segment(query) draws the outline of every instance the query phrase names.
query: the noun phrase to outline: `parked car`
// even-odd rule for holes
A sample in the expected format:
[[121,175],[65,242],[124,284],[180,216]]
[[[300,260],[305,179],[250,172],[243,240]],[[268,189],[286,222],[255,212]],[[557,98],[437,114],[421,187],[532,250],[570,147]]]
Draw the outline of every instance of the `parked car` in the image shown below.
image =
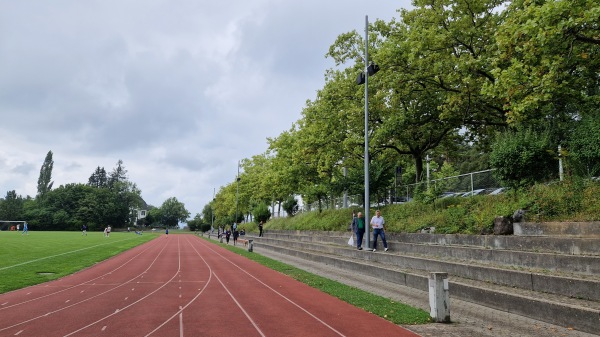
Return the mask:
[[490,195],[496,195],[504,193],[506,190],[506,188],[499,188],[495,189],[488,194]]
[[477,190],[470,191],[463,194],[462,197],[467,197],[477,195],[483,194],[485,191],[485,189],[475,189]]

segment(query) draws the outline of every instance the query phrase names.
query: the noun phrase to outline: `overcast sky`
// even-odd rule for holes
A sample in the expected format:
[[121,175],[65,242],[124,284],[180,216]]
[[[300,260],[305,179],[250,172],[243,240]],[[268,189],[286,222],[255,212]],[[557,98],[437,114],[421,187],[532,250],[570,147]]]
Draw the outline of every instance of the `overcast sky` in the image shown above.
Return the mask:
[[235,180],[238,160],[266,152],[266,138],[277,136],[298,120],[307,99],[314,99],[317,90],[323,87],[325,70],[334,66],[333,60],[323,57],[338,35],[354,30],[364,34],[365,14],[371,20],[398,17],[397,9],[410,7],[410,0],[346,0],[329,1],[301,0],[170,0],[0,0],[0,198],[13,189],[22,196],[35,196],[40,169],[48,150],[53,152],[54,165],[53,174],[54,187],[70,183],[86,183],[97,166],[104,167],[109,173],[122,159],[131,181],[136,183],[147,203],[159,207],[167,198],[176,197],[195,216],[212,199],[213,191]]

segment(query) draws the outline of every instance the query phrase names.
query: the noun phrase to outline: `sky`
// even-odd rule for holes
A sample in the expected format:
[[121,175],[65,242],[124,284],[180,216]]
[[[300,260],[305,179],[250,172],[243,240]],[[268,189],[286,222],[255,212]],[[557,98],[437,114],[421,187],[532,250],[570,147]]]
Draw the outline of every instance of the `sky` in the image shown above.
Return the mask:
[[199,213],[221,187],[235,181],[238,161],[263,153],[268,149],[267,138],[275,138],[301,118],[301,111],[323,86],[325,70],[335,67],[333,60],[324,56],[339,35],[355,30],[364,36],[365,15],[371,23],[377,19],[388,21],[398,17],[398,8],[410,8],[410,0],[337,0],[333,1],[249,0],[53,0],[0,0],[0,197],[13,190],[24,197],[36,195],[39,172],[48,151],[53,151],[53,187],[72,183],[86,183],[98,165],[111,172],[122,159],[129,179],[136,184],[148,204],[158,207],[169,198],[176,197],[193,216]]

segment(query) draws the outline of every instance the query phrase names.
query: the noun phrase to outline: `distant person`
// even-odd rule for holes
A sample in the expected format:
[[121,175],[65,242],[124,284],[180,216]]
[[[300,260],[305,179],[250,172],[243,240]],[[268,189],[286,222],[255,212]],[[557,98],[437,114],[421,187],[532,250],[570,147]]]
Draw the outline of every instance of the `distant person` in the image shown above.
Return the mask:
[[24,222],[22,235],[24,234],[28,235],[28,226],[27,222]]
[[259,233],[259,237],[262,237],[263,235],[263,221],[260,221],[259,226],[258,224]]
[[373,229],[373,252],[375,252],[377,248],[377,237],[380,236],[382,240],[384,247],[384,251],[388,251],[388,247],[387,242],[385,238],[384,227],[385,222],[381,214],[380,210],[377,210],[375,216],[371,220],[371,225]]
[[165,231],[166,236],[168,237],[169,231],[168,226]]
[[365,231],[365,223],[362,212],[358,212],[356,217],[353,218],[352,227],[353,232],[356,234],[356,241],[357,249],[359,250],[363,250],[362,246],[363,238]]
[[111,232],[111,228],[110,224],[107,228],[107,237],[109,237]]
[[239,235],[239,231],[236,229],[238,228],[234,229],[233,234],[233,242],[234,246],[236,245]]
[[[20,224],[17,224],[16,226],[16,230],[19,231],[20,229]],[[15,227],[11,227],[11,230],[15,229],[13,228]]]
[[106,226],[104,229],[104,237],[108,237],[108,229]]
[[228,228],[225,233],[226,243],[229,244],[230,236],[231,236],[231,232]]
[[82,225],[82,236],[87,236],[87,225],[83,224],[85,225]]

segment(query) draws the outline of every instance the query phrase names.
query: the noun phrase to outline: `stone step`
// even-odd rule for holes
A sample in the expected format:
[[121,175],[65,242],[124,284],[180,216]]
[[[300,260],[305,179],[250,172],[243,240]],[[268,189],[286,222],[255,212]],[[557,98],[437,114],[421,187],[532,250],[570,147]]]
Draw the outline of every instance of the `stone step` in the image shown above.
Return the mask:
[[446,272],[452,275],[479,281],[528,290],[542,292],[595,301],[600,301],[600,279],[599,275],[580,276],[576,277],[508,268],[501,268],[502,266],[487,264],[477,264],[470,262],[452,261],[438,257],[429,256],[425,257],[408,255],[398,252],[392,247],[390,251],[383,253],[374,253],[363,250],[359,251],[346,245],[341,245],[330,243],[318,243],[295,240],[288,237],[284,239],[278,238],[264,237],[254,242],[256,242],[306,251],[318,252],[342,257],[374,262],[396,267],[429,272]]
[[[423,244],[418,243],[414,238],[410,244],[399,240],[407,237],[386,234],[388,245],[394,251],[407,255],[451,262],[457,262],[491,266],[499,268],[520,270],[543,274],[553,273],[563,276],[579,278],[589,278],[600,280],[600,255],[593,256],[558,254],[553,253],[490,248],[490,246],[474,245],[465,246],[451,245],[431,244],[427,241]],[[350,233],[328,232],[316,234],[312,233],[270,232],[265,238],[277,239],[313,243],[332,244],[345,247]],[[464,242],[467,240],[455,240],[455,242]],[[432,234],[427,234],[426,236],[418,235],[426,238]]]
[[[547,293],[539,290],[546,283],[555,281],[557,277],[551,277],[547,280],[540,279],[535,281],[531,278],[520,279],[517,272],[508,274],[506,270],[498,270],[498,275],[512,283],[522,283],[529,282],[530,286],[519,288],[495,284],[484,280],[476,280],[449,274],[451,296],[497,309],[515,313],[538,320],[591,333],[600,333],[599,319],[600,315],[600,302],[584,300],[579,298]],[[427,291],[428,287],[428,271],[447,272],[447,270],[437,268],[447,267],[447,265],[429,266],[433,269],[413,269],[407,262],[415,258],[403,257],[392,252],[380,253],[360,251],[331,244],[302,242],[301,240],[271,239],[264,237],[254,239],[257,249],[267,249],[313,261],[378,277],[401,285]],[[592,283],[587,286],[595,291],[583,291],[593,297],[597,291],[599,283]],[[492,270],[488,267],[484,273],[488,273]],[[469,268],[466,264],[460,268]]]
[[514,235],[523,236],[555,236],[588,237],[600,239],[600,224],[599,220],[594,222],[553,222],[535,223],[533,222],[513,223]]
[[[588,237],[566,236],[524,236],[508,235],[504,236],[496,235],[439,234],[432,233],[386,233],[386,238],[390,241],[409,243],[426,244],[448,246],[456,246],[475,247],[489,249],[551,253],[555,253],[567,255],[583,255],[600,256],[600,238]],[[329,231],[325,232],[315,231],[298,231],[280,230],[274,231],[272,230],[264,234],[278,235],[287,234],[296,237],[302,236],[331,238],[348,239],[350,232],[337,232]]]

